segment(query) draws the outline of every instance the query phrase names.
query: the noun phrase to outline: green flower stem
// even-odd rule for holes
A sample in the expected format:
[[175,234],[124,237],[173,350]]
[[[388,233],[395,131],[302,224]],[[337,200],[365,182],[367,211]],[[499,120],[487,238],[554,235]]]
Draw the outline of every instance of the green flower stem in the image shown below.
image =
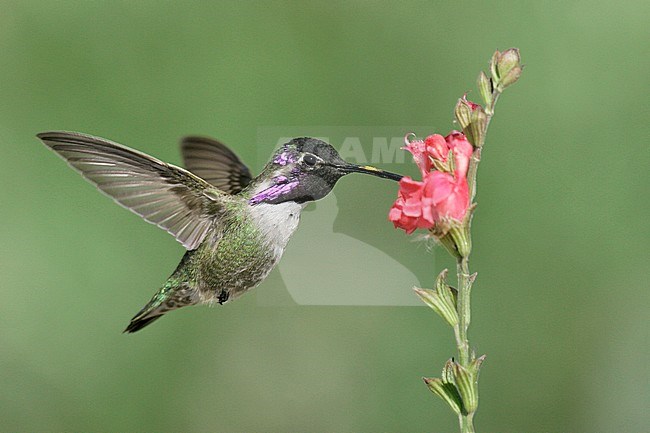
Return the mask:
[[[457,344],[459,363],[464,367],[468,368],[471,361],[470,355],[469,344],[467,333],[471,318],[470,299],[472,278],[469,273],[469,265],[467,257],[462,257],[457,259],[458,297],[457,301],[458,323],[454,328]],[[462,413],[459,414],[459,421],[461,433],[474,433],[473,420],[474,412],[466,414]]]
[[[458,297],[457,310],[459,318],[459,323],[455,330],[460,364],[466,368],[471,360],[469,354],[469,345],[467,333],[471,318],[470,298],[472,281],[469,269],[469,255],[471,251],[471,241],[470,242],[470,249],[465,256],[457,258]],[[491,104],[485,108],[487,119],[483,132],[481,142],[477,143],[477,147],[473,153],[468,171],[468,178],[470,202],[472,205],[476,194],[477,171],[481,158],[481,149],[484,143],[484,139],[491,119],[494,113],[494,109],[500,95],[500,91],[494,89],[492,96]],[[471,224],[472,217],[470,216],[467,230],[468,236],[471,240]]]
[[[488,118],[488,120],[485,126],[486,131],[489,125],[489,122],[494,113],[494,109],[498,99],[501,94],[502,90],[494,89],[492,95],[492,99],[491,104],[485,107],[485,112]],[[484,143],[480,143],[481,147]]]
[[[475,149],[473,153],[471,158],[467,176],[468,180],[469,193],[470,203],[473,203],[476,193],[476,182],[477,170],[479,163],[481,159],[481,147]],[[488,117],[488,123],[490,118]]]
[[522,71],[518,49],[512,48],[501,52],[496,50],[490,63],[491,78],[483,71],[478,78],[478,85],[485,107],[479,105],[467,100],[465,96],[458,100],[454,112],[456,121],[462,128],[463,132],[474,147],[467,173],[469,200],[469,208],[463,222],[454,221],[441,231],[437,223],[431,233],[457,261],[457,274],[458,286],[456,290],[446,284],[447,269],[441,273],[436,281],[436,290],[416,289],[416,293],[448,323],[454,330],[458,354],[456,362],[453,358],[446,363],[440,378],[423,378],[430,391],[448,403],[453,411],[458,414],[461,433],[475,433],[473,421],[478,405],[478,381],[479,371],[486,355],[478,357],[470,350],[468,331],[471,320],[471,291],[476,275],[469,272],[469,260],[472,245],[471,238],[471,224],[476,204],[474,200],[477,190],[477,172],[488,127],[494,114],[495,106],[503,90],[517,81]]
[[[469,269],[469,256],[471,252],[471,224],[472,216],[470,215],[466,232],[469,239],[470,248],[464,256],[456,256],[457,262],[458,296],[457,303],[458,323],[454,328],[457,346],[459,363],[467,369],[472,361],[468,336],[468,330],[471,320],[471,291],[473,279]],[[491,104],[484,109],[487,117],[480,144],[478,143],[470,161],[468,172],[468,180],[470,203],[474,203],[476,192],[477,171],[481,158],[481,151],[489,123],[494,113],[494,109],[500,93],[495,89],[492,95]],[[461,433],[474,433],[473,419],[475,411],[467,414],[459,413],[459,420]]]
[[464,415],[460,414],[459,416],[459,420],[461,431],[463,433],[473,433],[475,432],[473,424],[473,412],[472,414]]
[[471,278],[469,272],[469,261],[467,257],[457,258],[458,297],[457,308],[459,322],[455,330],[459,359],[459,363],[464,367],[468,367],[470,362],[469,349],[469,343],[467,333],[471,318],[470,300],[471,288]]

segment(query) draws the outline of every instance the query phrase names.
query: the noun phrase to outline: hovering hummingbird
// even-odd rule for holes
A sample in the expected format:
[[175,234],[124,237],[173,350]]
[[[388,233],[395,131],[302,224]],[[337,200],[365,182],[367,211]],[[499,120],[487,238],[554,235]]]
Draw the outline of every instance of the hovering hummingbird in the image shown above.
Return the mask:
[[69,165],[119,204],[173,235],[187,250],[177,268],[150,300],[132,319],[124,332],[136,332],[174,309],[197,304],[223,304],[238,297],[264,280],[280,259],[290,237],[297,228],[301,211],[307,203],[325,197],[342,176],[356,172],[399,181],[402,176],[372,167],[346,163],[330,144],[314,138],[294,138],[279,148],[257,177],[252,178],[250,171],[230,149],[216,140],[200,137],[186,137],[180,143],[186,169],[165,163],[153,157],[108,140],[81,133],[56,131],[37,134],[38,138],[65,160]]

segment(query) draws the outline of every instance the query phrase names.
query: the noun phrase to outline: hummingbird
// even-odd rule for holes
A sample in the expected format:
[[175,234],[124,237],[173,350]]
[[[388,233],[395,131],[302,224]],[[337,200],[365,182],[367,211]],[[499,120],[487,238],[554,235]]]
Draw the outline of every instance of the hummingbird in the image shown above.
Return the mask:
[[149,301],[131,320],[124,332],[131,333],[141,330],[168,312],[182,307],[201,304],[226,304],[260,284],[277,264],[299,222],[301,211],[308,203],[326,197],[341,177],[351,173],[361,173],[398,181],[403,176],[373,167],[351,164],[342,159],[333,146],[318,139],[306,137],[294,138],[278,148],[258,176],[253,178],[249,169],[232,150],[217,140],[196,135],[181,139],[181,151],[186,169],[166,163],[144,153],[105,139],[77,132],[54,131],[41,133],[36,136],[84,177],[117,203],[170,233],[187,250],[175,270]]

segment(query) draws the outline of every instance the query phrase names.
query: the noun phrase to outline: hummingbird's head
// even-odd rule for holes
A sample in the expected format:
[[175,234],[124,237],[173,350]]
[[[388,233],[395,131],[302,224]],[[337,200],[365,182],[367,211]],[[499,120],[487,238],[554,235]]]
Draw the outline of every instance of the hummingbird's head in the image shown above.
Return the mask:
[[252,197],[249,201],[250,204],[265,203],[275,204],[290,201],[301,203],[318,200],[324,197],[329,193],[340,178],[350,173],[363,173],[392,180],[399,181],[403,176],[368,166],[362,166],[349,163],[343,160],[338,153],[329,143],[313,138],[304,137],[293,139],[279,148],[256,181]]

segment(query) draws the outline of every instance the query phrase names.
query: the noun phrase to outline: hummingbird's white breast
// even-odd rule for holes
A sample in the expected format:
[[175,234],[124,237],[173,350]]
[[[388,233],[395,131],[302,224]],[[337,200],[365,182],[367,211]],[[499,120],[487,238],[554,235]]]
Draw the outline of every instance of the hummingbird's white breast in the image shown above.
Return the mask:
[[251,215],[265,239],[273,249],[277,259],[279,260],[290,238],[295,231],[299,223],[300,215],[304,205],[290,201],[276,204],[260,203],[249,207]]

